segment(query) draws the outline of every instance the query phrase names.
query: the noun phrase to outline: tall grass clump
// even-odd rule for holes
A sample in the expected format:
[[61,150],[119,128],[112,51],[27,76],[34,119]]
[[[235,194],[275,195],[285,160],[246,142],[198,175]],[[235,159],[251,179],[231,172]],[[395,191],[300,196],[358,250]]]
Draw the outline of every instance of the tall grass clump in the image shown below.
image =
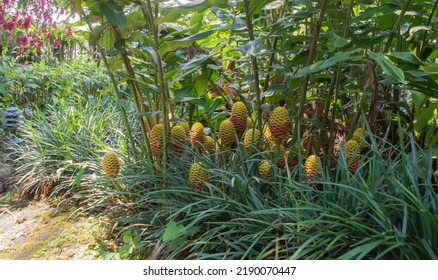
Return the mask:
[[[120,232],[133,231],[142,236],[141,248],[144,252],[143,258],[166,259],[436,259],[438,254],[438,198],[435,185],[437,179],[433,172],[433,155],[431,150],[421,150],[409,136],[395,145],[390,144],[386,139],[378,139],[372,135],[368,148],[362,152],[359,168],[355,173],[348,172],[348,164],[342,156],[338,158],[334,169],[322,168],[320,177],[310,180],[300,176],[299,166],[292,167],[285,174],[274,168],[273,181],[266,181],[258,177],[256,170],[264,154],[237,153],[226,163],[214,155],[206,156],[187,150],[186,156],[170,163],[168,170],[152,169],[145,160],[138,158],[131,162],[124,176],[117,179],[125,186],[119,195],[126,195],[131,203],[130,214],[118,218]],[[205,190],[198,190],[188,184],[189,165],[195,160],[208,168],[210,179]]]
[[17,189],[21,195],[36,197],[54,195],[72,197],[77,197],[76,193],[81,189],[90,187],[100,173],[100,160],[105,151],[113,148],[124,149],[123,133],[117,128],[121,125],[119,115],[114,113],[116,109],[116,103],[112,97],[105,97],[90,95],[86,97],[78,97],[74,99],[57,99],[56,103],[47,105],[44,111],[37,111],[33,117],[26,121],[22,131],[23,142],[11,148],[18,158],[15,163],[16,167],[15,176]]

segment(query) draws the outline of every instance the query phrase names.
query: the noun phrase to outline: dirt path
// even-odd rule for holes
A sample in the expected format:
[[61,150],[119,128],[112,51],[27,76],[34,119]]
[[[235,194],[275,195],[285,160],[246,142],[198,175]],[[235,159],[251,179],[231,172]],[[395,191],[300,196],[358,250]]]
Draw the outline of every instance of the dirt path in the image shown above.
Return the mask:
[[96,219],[83,217],[72,217],[71,213],[61,212],[43,202],[33,202],[13,210],[4,207],[0,209],[0,259],[96,259],[100,257],[97,251],[99,247],[95,238],[99,231],[99,224]]

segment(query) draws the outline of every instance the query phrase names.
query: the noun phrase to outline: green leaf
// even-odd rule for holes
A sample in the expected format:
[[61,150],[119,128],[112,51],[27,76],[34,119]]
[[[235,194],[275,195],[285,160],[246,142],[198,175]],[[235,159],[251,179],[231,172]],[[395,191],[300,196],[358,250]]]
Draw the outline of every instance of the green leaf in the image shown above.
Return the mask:
[[[275,0],[258,0],[256,1],[249,1],[251,2],[250,6],[251,10],[250,11],[251,15],[253,15],[260,11],[263,8],[270,3],[275,2]],[[267,8],[272,9],[271,7],[267,7]]]
[[100,4],[101,8],[102,11],[108,21],[111,25],[116,26],[123,28],[125,28],[127,21],[126,16],[123,10],[123,7],[114,1],[110,0],[109,2],[103,3]]
[[434,112],[435,108],[434,107],[430,107],[416,114],[414,124],[414,128],[417,133],[421,133],[428,123],[432,118],[434,116]]
[[175,7],[169,8],[165,10],[163,16],[157,19],[157,23],[175,22],[181,17],[192,12],[196,12],[200,13],[210,8],[215,7],[219,7],[223,8],[228,7],[228,0],[194,0],[186,4]]
[[197,68],[204,64],[209,58],[213,56],[213,54],[209,54],[211,55],[203,55],[188,62],[180,65],[180,70],[185,70]]
[[93,29],[90,34],[89,41],[90,45],[94,46],[98,44],[98,42],[101,38],[104,33],[109,30],[110,26],[108,23],[105,23],[100,26],[93,28]]
[[388,55],[388,56],[396,58],[416,65],[421,65],[423,64],[417,56],[410,52],[393,52],[389,54]]
[[431,53],[428,58],[428,59],[432,60],[438,58],[438,49],[437,49]]
[[364,12],[358,16],[354,18],[353,17],[353,22],[368,20],[375,16],[383,13],[395,11],[396,5],[389,4],[385,4],[378,7],[369,8]]
[[372,52],[368,52],[368,54],[372,59],[376,61],[388,77],[394,80],[399,83],[403,83],[405,82],[405,78],[403,70],[397,67],[386,55],[379,53]]
[[216,98],[211,106],[209,107],[208,112],[209,115],[212,115],[215,111],[217,109],[221,106],[222,106],[223,101],[222,98]]
[[[332,57],[326,60],[319,61],[309,66],[303,68],[297,71],[295,78],[299,78],[308,75],[319,72],[337,64],[341,62],[348,61],[346,60],[352,59],[352,54],[362,51],[360,48],[356,50],[345,52],[340,52],[335,55]],[[356,58],[354,59],[363,57],[364,56],[361,55],[353,57]]]
[[351,41],[337,35],[338,34],[332,33],[329,38],[328,43],[327,41],[327,46],[329,49],[329,51],[332,51],[338,48],[341,48],[349,44]]
[[154,40],[146,35],[145,33],[140,31],[135,31],[137,32],[133,32],[126,40],[129,42],[138,42],[142,43],[146,46],[153,46],[154,44]]
[[186,230],[186,228],[182,225],[177,225],[174,221],[170,221],[166,226],[162,239],[164,242],[170,240],[174,239],[180,235],[180,234],[185,232]]

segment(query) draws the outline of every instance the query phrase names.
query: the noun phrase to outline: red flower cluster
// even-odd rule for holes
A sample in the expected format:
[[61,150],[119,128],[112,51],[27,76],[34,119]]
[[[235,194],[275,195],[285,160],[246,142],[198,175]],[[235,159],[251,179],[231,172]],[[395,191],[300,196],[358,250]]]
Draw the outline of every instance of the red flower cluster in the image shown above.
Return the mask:
[[[45,47],[50,46],[57,49],[62,42],[58,39],[62,33],[67,38],[72,36],[73,32],[70,26],[62,29],[57,29],[57,23],[54,15],[61,15],[65,13],[65,7],[55,7],[52,1],[46,0],[32,0],[25,3],[18,7],[17,0],[4,0],[0,4],[0,46],[6,47],[6,45],[12,49],[18,50],[20,55],[25,55],[33,51],[40,51]],[[6,38],[6,42],[2,42],[2,38]],[[66,20],[64,27],[68,24]]]

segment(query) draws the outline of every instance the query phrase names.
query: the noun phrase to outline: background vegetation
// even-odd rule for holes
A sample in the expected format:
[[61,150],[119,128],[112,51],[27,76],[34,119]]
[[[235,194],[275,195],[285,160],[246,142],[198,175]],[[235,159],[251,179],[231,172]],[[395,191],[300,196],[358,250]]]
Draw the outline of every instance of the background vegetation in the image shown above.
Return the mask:
[[[60,196],[81,211],[109,216],[121,246],[115,252],[101,252],[106,258],[201,259],[438,259],[438,199],[437,190],[438,94],[437,1],[291,1],[238,1],[207,0],[178,5],[171,1],[70,0],[59,5],[71,8],[81,19],[72,25],[75,39],[64,43],[78,49],[60,57],[52,45],[43,53],[35,51],[32,56],[17,54],[11,42],[3,50],[0,68],[2,109],[13,105],[24,109],[26,120],[18,135],[25,140],[9,151],[15,155],[15,188],[23,196]],[[248,146],[244,132],[232,132],[233,145],[224,144],[226,120],[237,102],[243,102],[251,128],[265,135],[267,125],[273,130],[275,107],[287,108],[285,137],[276,139],[251,135]],[[177,143],[171,130],[182,122],[202,124],[213,143],[193,141],[196,129]],[[108,178],[101,169],[101,158],[107,152],[114,152],[123,164],[116,178]],[[351,151],[344,143],[355,138],[358,145]],[[208,173],[194,172],[194,162]],[[354,135],[358,128],[363,130],[362,138]],[[162,130],[154,129],[154,124],[162,124]],[[310,163],[314,155],[320,159]]]

